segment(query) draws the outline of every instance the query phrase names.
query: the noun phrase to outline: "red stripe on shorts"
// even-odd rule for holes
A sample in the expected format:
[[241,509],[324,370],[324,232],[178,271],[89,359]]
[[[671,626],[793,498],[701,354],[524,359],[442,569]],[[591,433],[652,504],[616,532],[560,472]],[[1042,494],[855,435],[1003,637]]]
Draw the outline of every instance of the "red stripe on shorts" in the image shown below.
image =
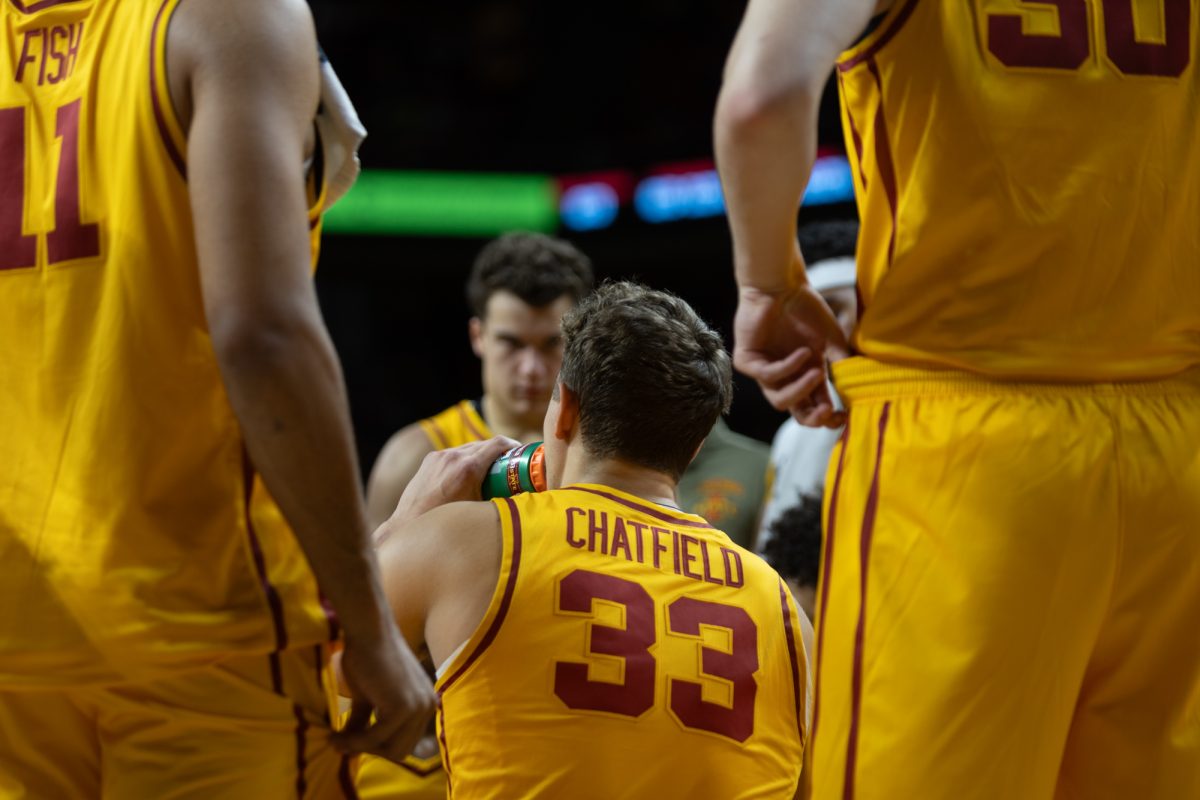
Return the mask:
[[860,609],[856,630],[852,677],[851,716],[847,750],[843,796],[844,800],[853,800],[854,796],[858,735],[861,711],[863,651],[866,614],[869,558],[878,501],[881,463],[890,411],[890,402],[884,404],[879,423],[879,435],[876,458],[872,480],[864,512],[860,542]]
[[829,514],[825,529],[823,561],[819,575],[820,595],[817,613],[818,617],[816,631],[817,636],[814,671],[814,702],[812,726],[810,736],[810,749],[815,742],[819,719],[820,703],[821,667],[824,645],[825,617],[828,605],[829,586],[831,577],[830,573],[835,541],[837,509],[846,451],[850,438],[850,420],[848,416],[846,425],[841,436],[841,449],[830,498]]

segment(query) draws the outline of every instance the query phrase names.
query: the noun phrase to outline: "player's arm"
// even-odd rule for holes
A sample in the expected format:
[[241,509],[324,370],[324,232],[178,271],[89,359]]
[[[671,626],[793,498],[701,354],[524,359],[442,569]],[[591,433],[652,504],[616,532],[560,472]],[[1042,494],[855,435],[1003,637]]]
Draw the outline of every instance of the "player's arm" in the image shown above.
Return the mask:
[[371,472],[367,487],[367,517],[371,529],[376,529],[392,515],[405,489],[417,472],[425,456],[436,450],[419,424],[412,424],[402,429],[390,438],[380,453]]
[[[499,521],[494,504],[479,502],[482,478],[493,461],[517,443],[512,439],[494,438],[428,454],[391,515],[376,533],[385,589],[395,618],[411,647],[428,649],[440,660],[467,638],[485,613],[498,574],[501,547]],[[449,640],[429,642],[427,627]]]
[[808,285],[795,234],[797,211],[815,160],[818,112],[822,91],[838,56],[864,30],[880,3],[876,0],[751,0],[728,58],[714,120],[715,146],[734,244],[735,272],[739,288],[739,304],[735,327],[734,364],[758,381],[773,406],[791,411],[805,424],[840,424],[825,385],[825,350],[830,343],[844,350],[844,341],[832,312]]
[[416,650],[428,652],[437,666],[471,634],[485,614],[499,573],[502,550],[499,518],[494,504],[477,502],[457,502],[436,508],[414,519],[388,521],[379,549],[384,585],[395,618],[408,643]]
[[418,741],[436,704],[427,678],[400,636],[388,608],[366,524],[347,403],[339,362],[321,319],[311,278],[303,165],[319,89],[315,35],[307,6],[300,0],[186,0],[176,11],[168,33],[168,73],[175,101],[188,133],[188,178],[206,314],[216,356],[251,458],[291,525],[345,631],[344,668],[360,702],[374,707],[377,722],[354,742],[364,750],[401,757]]

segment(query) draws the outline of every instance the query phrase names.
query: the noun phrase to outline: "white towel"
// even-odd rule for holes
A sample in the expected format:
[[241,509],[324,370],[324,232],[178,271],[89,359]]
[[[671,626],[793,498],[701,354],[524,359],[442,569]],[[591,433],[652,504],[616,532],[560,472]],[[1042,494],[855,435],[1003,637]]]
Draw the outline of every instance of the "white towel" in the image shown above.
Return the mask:
[[356,152],[367,134],[349,97],[326,57],[320,53],[320,101],[315,122],[323,150],[324,181],[327,188],[323,211],[329,210],[333,204],[347,193],[354,183],[360,171],[360,163]]

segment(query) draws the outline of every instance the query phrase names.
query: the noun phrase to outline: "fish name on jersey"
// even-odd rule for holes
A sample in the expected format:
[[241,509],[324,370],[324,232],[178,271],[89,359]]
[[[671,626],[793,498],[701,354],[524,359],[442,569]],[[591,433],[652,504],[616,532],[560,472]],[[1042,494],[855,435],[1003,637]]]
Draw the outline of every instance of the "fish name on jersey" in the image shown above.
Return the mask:
[[568,546],[644,564],[649,563],[655,568],[695,580],[737,588],[744,586],[744,572],[740,554],[734,549],[715,544],[703,538],[671,529],[629,519],[603,511],[570,507],[566,509],[565,535]]
[[21,83],[27,75],[27,67],[37,66],[28,70],[28,77],[32,80],[36,73],[36,85],[56,84],[69,77],[73,73],[78,58],[83,32],[83,22],[29,29],[24,32],[21,52],[16,65],[15,82]]

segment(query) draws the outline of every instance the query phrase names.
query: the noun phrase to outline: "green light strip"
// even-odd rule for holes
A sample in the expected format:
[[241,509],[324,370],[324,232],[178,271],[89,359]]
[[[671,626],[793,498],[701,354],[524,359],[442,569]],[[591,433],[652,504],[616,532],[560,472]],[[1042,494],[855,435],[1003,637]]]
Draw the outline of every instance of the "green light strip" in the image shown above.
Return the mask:
[[352,190],[334,206],[325,217],[324,229],[331,233],[467,236],[492,236],[515,229],[551,232],[558,228],[557,187],[552,177],[541,175],[489,174],[364,170]]

